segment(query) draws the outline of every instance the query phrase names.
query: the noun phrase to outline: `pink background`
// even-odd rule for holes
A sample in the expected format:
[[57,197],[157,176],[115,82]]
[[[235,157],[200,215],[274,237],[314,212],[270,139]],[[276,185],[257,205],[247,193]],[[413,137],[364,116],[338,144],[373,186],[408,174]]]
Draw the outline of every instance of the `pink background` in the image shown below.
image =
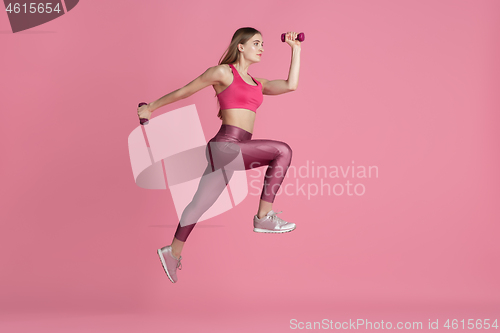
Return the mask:
[[[2,163],[0,258],[0,331],[5,332],[168,332],[290,332],[290,320],[307,321],[363,319],[374,322],[421,321],[426,332],[429,320],[439,320],[440,332],[446,319],[500,319],[499,211],[500,43],[499,1],[251,1],[84,1],[61,18],[13,35],[5,12],[0,14],[1,66],[0,92],[4,118],[0,124]],[[258,196],[249,196],[236,208],[197,225],[183,251],[183,267],[176,285],[168,281],[155,250],[170,243],[178,223],[169,190],[141,190],[133,180],[126,138],[139,123],[136,111],[138,102],[150,102],[185,85],[218,62],[236,29],[247,25],[263,32],[264,52],[261,62],[250,67],[249,73],[258,78],[287,79],[291,55],[290,47],[279,39],[283,31],[305,32],[306,40],[302,44],[299,87],[294,93],[266,97],[257,114],[254,137],[286,141],[293,149],[292,165],[299,167],[308,162],[326,166],[377,165],[379,178],[351,180],[366,185],[363,196],[279,195],[274,206],[284,219],[298,224],[293,233],[278,235],[252,233],[252,217],[257,211]],[[212,86],[192,96],[157,110],[154,116],[195,103],[207,141],[215,135],[220,125]],[[332,184],[346,179],[326,179]],[[307,184],[319,179],[301,179]]]

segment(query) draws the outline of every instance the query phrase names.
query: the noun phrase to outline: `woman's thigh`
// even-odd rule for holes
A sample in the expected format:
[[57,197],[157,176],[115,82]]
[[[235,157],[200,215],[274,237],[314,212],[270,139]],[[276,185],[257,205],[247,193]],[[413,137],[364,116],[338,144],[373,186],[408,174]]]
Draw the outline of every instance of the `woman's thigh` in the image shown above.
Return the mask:
[[291,149],[288,144],[280,141],[265,139],[257,139],[253,140],[239,141],[233,140],[229,141],[219,141],[211,140],[208,144],[207,155],[207,159],[212,166],[212,171],[224,167],[233,170],[246,170],[256,168],[261,166],[268,165],[279,156],[285,154],[291,155]]

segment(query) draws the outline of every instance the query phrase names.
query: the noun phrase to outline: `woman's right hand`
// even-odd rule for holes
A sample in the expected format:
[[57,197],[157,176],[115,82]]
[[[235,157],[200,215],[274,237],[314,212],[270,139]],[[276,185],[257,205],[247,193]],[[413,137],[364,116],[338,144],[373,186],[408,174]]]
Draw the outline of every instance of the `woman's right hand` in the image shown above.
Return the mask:
[[142,107],[138,107],[138,115],[140,119],[150,119],[152,112],[151,110],[150,112],[150,104],[147,104],[145,105],[140,106]]

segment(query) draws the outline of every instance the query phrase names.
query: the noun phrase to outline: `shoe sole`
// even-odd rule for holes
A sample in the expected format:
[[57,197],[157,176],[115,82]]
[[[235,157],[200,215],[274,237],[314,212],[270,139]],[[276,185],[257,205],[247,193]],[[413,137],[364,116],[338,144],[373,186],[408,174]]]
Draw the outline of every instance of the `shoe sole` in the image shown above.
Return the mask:
[[294,231],[296,227],[293,228],[293,229],[282,231],[277,231],[264,229],[256,228],[253,229],[254,232],[263,233],[284,233]]
[[175,283],[168,272],[166,262],[165,264],[164,258],[162,254],[161,249],[158,249],[157,252],[161,261],[163,267],[169,279],[172,283]]

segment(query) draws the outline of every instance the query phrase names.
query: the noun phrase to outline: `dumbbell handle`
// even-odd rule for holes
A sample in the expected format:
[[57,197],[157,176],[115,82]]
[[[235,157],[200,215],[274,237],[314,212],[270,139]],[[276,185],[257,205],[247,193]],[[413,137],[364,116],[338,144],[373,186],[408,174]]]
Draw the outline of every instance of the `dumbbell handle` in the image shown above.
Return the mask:
[[[140,118],[140,124],[143,125],[147,125],[149,122],[150,121],[146,118]],[[148,105],[146,104],[148,103],[143,102],[139,103],[138,107],[140,107],[144,105]]]
[[[300,40],[298,41],[303,42],[305,39],[305,35],[302,31],[301,33],[299,33],[296,39],[296,40]],[[283,42],[285,42],[286,34],[287,33],[283,33],[281,36],[282,43]]]

